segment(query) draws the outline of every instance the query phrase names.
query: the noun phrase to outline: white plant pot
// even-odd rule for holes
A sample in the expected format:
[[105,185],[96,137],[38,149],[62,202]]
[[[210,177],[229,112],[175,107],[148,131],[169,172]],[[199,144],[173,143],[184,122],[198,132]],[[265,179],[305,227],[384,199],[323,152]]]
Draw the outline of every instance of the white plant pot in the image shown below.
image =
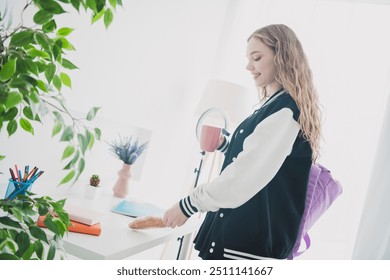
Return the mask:
[[100,194],[101,190],[101,186],[99,186],[95,187],[88,184],[88,185],[85,186],[85,197],[89,199],[93,199],[97,197]]

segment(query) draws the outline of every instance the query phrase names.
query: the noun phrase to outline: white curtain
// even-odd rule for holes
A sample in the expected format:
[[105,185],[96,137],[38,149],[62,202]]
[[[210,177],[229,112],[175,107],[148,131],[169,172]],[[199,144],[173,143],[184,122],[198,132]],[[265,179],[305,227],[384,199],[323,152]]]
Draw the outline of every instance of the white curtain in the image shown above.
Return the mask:
[[389,201],[390,197],[390,150],[389,146],[390,140],[390,98],[389,98],[382,128],[380,139],[376,151],[375,162],[372,169],[371,178],[364,206],[352,258],[355,259],[385,259],[390,260],[390,205]]
[[221,37],[213,73],[217,77],[246,85],[253,88],[253,94],[256,94],[253,84],[245,68],[246,62],[245,52],[247,39],[251,32],[267,24],[280,23],[288,25],[296,32],[302,43],[310,62],[323,109],[324,117],[322,152],[320,162],[329,168],[333,174],[343,185],[343,194],[311,230],[312,246],[300,259],[350,259],[352,254],[369,182],[374,156],[383,119],[389,90],[388,74],[390,67],[390,40],[387,35],[390,24],[390,5],[376,1],[277,0],[248,0],[246,1],[231,1]]

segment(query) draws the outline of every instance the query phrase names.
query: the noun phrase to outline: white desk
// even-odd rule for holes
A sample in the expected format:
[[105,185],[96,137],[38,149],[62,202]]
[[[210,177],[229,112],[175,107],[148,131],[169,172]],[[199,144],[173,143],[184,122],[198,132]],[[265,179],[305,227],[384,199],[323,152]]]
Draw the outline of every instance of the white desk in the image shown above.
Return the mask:
[[[53,188],[53,193],[45,193],[53,198],[57,200],[66,198],[68,203],[104,213],[101,222],[102,231],[100,236],[96,236],[78,233],[70,232],[63,239],[66,252],[81,259],[95,260],[96,259],[123,259],[151,248],[182,236],[190,234],[199,228],[201,222],[197,217],[193,217],[187,221],[185,225],[174,229],[168,228],[163,228],[143,230],[132,230],[127,226],[134,218],[111,212],[111,209],[124,199],[112,196],[112,191],[103,189],[102,193],[96,198],[92,200],[84,197],[84,186],[74,186],[74,191],[70,191],[66,193],[56,193],[56,187]],[[185,258],[187,254],[188,247],[183,244],[181,256]],[[35,187],[34,191],[40,194],[45,192]]]

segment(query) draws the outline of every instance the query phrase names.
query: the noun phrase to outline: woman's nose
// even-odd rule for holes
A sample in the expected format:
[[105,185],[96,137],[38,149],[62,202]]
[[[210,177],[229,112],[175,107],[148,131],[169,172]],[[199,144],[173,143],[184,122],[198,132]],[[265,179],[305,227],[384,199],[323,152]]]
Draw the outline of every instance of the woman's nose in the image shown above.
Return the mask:
[[246,69],[250,71],[254,69],[252,64],[249,62],[248,62],[246,66]]

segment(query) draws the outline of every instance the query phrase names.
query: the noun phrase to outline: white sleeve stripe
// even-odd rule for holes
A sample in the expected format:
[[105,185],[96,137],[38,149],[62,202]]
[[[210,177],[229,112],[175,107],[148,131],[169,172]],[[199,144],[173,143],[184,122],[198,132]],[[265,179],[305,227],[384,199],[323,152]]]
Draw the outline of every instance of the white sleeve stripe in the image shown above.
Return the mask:
[[237,157],[235,161],[225,168],[221,175],[208,184],[201,185],[194,189],[190,195],[192,203],[199,211],[216,211],[220,208],[235,208],[242,205],[251,198],[269,183],[279,170],[287,156],[291,153],[293,145],[300,129],[299,125],[293,118],[293,112],[288,108],[284,108],[279,111],[271,115],[258,124],[253,133],[246,138],[243,144],[243,150]]
[[191,215],[195,213],[191,207],[190,208],[189,203],[188,198],[189,200],[188,196],[184,201],[184,205],[187,210],[187,212],[191,214]]

